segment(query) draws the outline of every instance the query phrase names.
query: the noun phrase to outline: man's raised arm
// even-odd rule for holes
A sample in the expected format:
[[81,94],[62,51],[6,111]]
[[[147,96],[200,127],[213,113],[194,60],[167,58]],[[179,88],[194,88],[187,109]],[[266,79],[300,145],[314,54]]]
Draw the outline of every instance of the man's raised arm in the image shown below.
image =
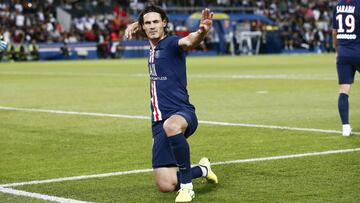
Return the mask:
[[137,33],[140,29],[140,27],[138,26],[140,26],[138,22],[134,22],[134,23],[128,25],[125,31],[125,37],[128,39],[132,39],[133,35],[133,34]]
[[196,31],[191,33],[187,36],[179,40],[179,46],[181,46],[184,50],[188,50],[195,47],[199,45],[206,35],[211,28],[212,27],[212,23],[213,13],[207,8],[202,11],[202,14],[199,27],[200,28]]

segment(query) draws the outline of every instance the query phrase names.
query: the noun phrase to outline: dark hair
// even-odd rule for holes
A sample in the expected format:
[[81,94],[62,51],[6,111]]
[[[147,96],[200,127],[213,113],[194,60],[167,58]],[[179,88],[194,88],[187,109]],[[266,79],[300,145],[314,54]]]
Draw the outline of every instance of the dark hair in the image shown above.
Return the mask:
[[162,21],[166,20],[166,26],[164,27],[164,31],[166,35],[168,32],[168,24],[169,20],[166,14],[166,13],[161,7],[153,5],[149,5],[141,12],[138,18],[138,21],[140,26],[140,30],[141,30],[143,34],[145,34],[144,29],[143,31],[142,27],[144,24],[144,15],[151,12],[159,13],[161,17]]

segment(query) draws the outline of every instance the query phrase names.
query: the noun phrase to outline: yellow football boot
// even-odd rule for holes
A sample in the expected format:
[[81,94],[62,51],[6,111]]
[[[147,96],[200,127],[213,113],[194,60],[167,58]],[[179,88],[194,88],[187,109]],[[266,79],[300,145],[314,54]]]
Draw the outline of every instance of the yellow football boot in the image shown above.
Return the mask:
[[204,157],[200,159],[199,164],[201,166],[205,167],[207,170],[207,175],[205,177],[208,181],[216,183],[218,183],[218,179],[216,175],[211,169],[211,165],[209,159],[205,157]]
[[195,196],[195,194],[193,190],[188,188],[181,188],[177,193],[177,198],[176,196],[175,202],[191,202],[192,200]]

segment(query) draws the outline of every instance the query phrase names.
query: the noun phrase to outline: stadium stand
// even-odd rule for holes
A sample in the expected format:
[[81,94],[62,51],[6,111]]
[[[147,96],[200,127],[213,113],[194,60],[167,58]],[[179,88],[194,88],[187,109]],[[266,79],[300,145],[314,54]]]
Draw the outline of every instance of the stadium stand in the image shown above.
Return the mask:
[[[331,26],[331,12],[337,0],[326,1],[322,0],[203,0],[198,1],[192,0],[187,1],[177,0],[155,0],[151,1],[135,0],[58,0],[2,0],[0,4],[0,32],[10,44],[7,51],[2,58],[9,60],[30,60],[67,58],[71,59],[92,57],[99,58],[106,58],[129,57],[141,56],[146,52],[135,49],[146,49],[147,45],[139,35],[135,38],[141,41],[132,46],[124,38],[124,31],[128,23],[135,21],[140,10],[150,3],[159,5],[166,9],[171,21],[169,28],[174,34],[185,36],[195,27],[198,22],[196,15],[202,8],[208,7],[216,13],[215,18],[214,29],[207,37],[204,44],[197,50],[204,54],[255,54],[259,53],[328,52],[335,51],[332,45]],[[69,55],[65,57],[61,47],[67,43]]]

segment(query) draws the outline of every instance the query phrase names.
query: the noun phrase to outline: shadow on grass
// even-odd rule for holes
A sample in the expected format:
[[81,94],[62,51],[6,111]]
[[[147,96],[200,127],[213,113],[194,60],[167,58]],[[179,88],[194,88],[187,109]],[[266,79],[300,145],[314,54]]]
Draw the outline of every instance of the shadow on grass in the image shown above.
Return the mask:
[[221,188],[221,185],[220,184],[216,184],[214,183],[208,182],[205,180],[198,180],[200,181],[196,181],[196,183],[194,185],[194,190],[196,194],[206,194],[210,192],[216,191],[220,186]]

